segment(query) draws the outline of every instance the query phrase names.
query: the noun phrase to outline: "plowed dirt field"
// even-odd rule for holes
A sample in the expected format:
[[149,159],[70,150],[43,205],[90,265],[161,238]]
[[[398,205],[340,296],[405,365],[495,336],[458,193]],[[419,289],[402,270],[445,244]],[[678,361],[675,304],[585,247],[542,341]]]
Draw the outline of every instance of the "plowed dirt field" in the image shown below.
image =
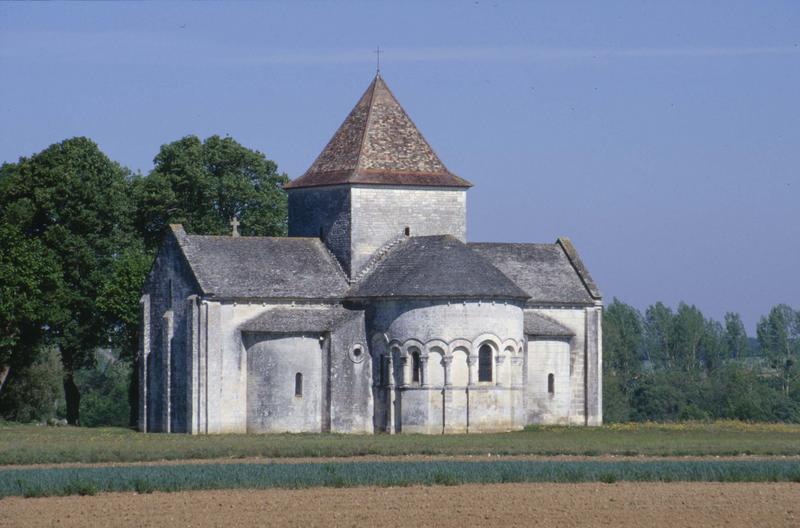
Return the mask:
[[30,498],[7,498],[0,500],[0,527],[57,526],[62,527],[107,526],[132,527],[167,526],[193,527],[232,526],[383,526],[427,526],[463,528],[469,526],[533,527],[610,526],[617,528],[649,526],[688,527],[731,527],[800,526],[800,483],[624,483],[606,484],[588,483],[584,484],[514,484],[387,488],[333,488],[208,491],[138,495],[118,493],[81,497]]

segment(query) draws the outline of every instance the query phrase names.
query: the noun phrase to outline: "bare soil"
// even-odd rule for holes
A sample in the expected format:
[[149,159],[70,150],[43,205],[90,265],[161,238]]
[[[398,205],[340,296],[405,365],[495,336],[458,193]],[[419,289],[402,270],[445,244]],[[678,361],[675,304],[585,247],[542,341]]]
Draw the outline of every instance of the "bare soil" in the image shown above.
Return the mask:
[[143,495],[118,493],[88,497],[24,498],[7,498],[0,500],[0,527],[57,526],[61,527],[106,526],[133,527],[162,526],[208,527],[217,526],[383,526],[428,526],[462,528],[466,526],[546,527],[559,526],[611,526],[618,528],[647,526],[690,527],[800,526],[800,483],[626,483],[606,484],[588,483],[584,484],[523,484],[467,485],[451,487],[363,488],[333,489],[329,488],[180,492]]

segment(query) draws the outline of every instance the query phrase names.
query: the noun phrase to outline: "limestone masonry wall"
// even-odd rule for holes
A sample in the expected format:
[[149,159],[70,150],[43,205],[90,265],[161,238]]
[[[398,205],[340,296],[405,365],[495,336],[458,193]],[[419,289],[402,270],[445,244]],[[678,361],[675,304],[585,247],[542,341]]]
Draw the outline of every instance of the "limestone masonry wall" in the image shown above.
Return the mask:
[[321,231],[323,241],[339,261],[346,273],[350,272],[349,264],[351,259],[351,221],[350,190],[346,187],[322,187],[294,189],[288,193],[288,236],[319,237]]
[[354,276],[367,263],[372,255],[388,243],[404,234],[407,226],[412,236],[442,235],[447,234],[454,236],[462,241],[466,240],[466,190],[460,189],[409,187],[365,187],[354,186],[351,190],[351,262],[351,269]]
[[187,394],[190,389],[190,379],[187,375],[187,321],[186,298],[198,292],[190,272],[182,259],[177,243],[173,236],[167,236],[154,264],[142,301],[142,309],[146,311],[148,331],[141,333],[140,384],[140,409],[139,426],[141,430],[168,432],[187,432]]

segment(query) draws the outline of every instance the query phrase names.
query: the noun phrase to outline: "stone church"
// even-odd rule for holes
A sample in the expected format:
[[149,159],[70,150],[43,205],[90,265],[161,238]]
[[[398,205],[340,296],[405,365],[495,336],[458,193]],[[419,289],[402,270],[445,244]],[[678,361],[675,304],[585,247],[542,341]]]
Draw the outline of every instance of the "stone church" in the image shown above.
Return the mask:
[[239,237],[234,223],[232,236],[188,235],[180,225],[171,225],[147,280],[141,300],[140,391],[139,428],[143,431],[199,433],[307,432],[368,433],[469,433],[520,429],[529,424],[601,425],[601,294],[568,238],[560,238],[554,243],[467,243],[466,194],[472,184],[448,171],[378,74],[338,130],[305,174],[285,185],[289,206],[289,237]]

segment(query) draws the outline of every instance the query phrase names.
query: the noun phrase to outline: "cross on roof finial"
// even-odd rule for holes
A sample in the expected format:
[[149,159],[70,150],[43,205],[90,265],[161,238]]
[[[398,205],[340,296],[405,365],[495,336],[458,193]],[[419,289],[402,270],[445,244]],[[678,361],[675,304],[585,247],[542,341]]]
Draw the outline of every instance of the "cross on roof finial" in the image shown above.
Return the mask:
[[239,237],[240,235],[237,228],[240,224],[238,218],[234,215],[231,219],[229,223],[231,225],[232,229],[232,234],[231,236],[235,237]]
[[379,46],[378,45],[375,51],[377,60],[376,67],[376,74],[379,75],[380,73],[380,56],[381,50]]

